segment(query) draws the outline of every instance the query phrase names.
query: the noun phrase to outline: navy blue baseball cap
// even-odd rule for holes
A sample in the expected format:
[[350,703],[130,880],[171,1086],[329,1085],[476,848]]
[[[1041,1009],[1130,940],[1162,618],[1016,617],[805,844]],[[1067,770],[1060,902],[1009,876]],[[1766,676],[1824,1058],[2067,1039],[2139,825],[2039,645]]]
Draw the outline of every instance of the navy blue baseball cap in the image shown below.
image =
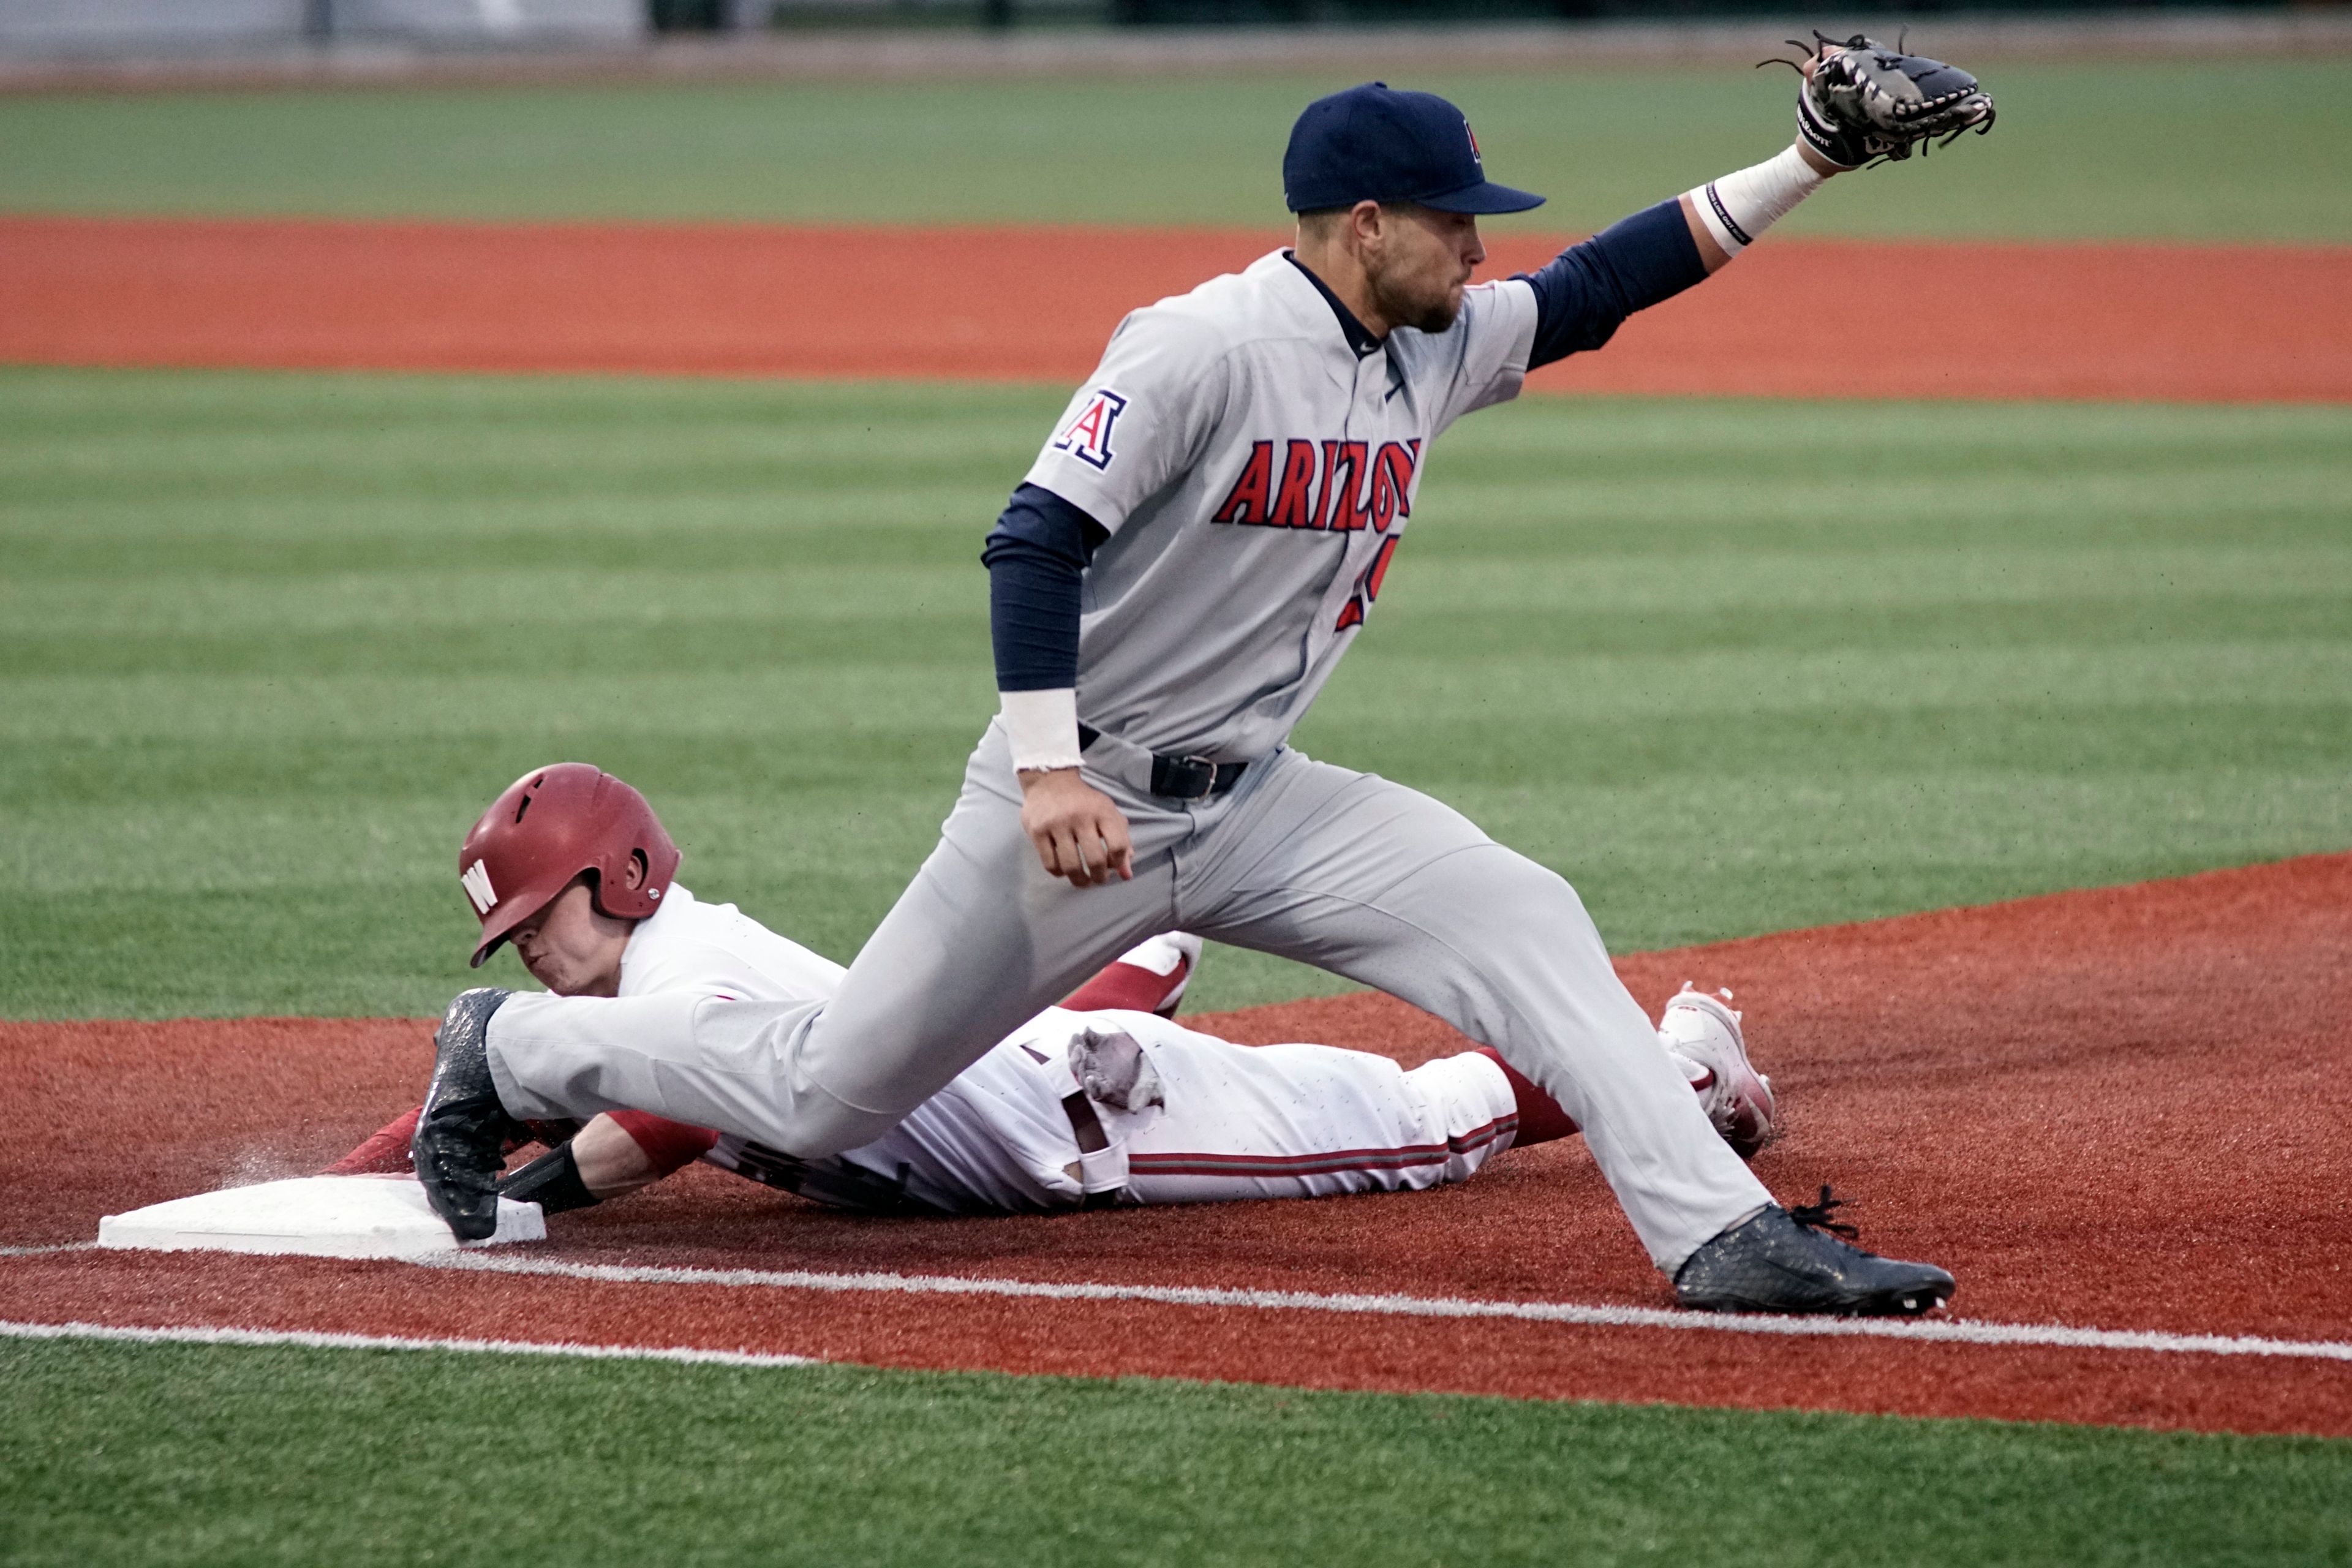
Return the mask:
[[1487,181],[1477,144],[1462,111],[1434,94],[1394,89],[1376,80],[1318,100],[1306,108],[1294,126],[1282,166],[1286,205],[1295,213],[1351,206],[1360,201],[1406,202],[1459,214],[1493,214],[1523,211],[1543,205],[1545,197]]

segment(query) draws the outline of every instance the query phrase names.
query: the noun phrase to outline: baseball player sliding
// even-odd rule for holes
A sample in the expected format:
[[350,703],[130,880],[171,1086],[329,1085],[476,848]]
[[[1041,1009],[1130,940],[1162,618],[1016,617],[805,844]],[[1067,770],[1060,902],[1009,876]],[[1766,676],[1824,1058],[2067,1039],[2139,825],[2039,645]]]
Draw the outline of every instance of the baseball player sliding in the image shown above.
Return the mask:
[[[501,1193],[562,1213],[656,1181],[697,1158],[829,1205],[878,1213],[1000,1213],[1415,1189],[1467,1178],[1499,1152],[1577,1131],[1549,1097],[1487,1051],[1465,1052],[1406,1072],[1381,1056],[1311,1045],[1243,1047],[1170,1022],[1199,951],[1197,939],[1159,936],[1139,946],[993,1047],[880,1140],[827,1159],[808,1160],[636,1110],[600,1114],[582,1129],[533,1127],[557,1146],[501,1181]],[[639,792],[584,763],[562,763],[530,772],[502,794],[467,836],[459,862],[481,926],[477,962],[509,942],[527,970],[556,994],[632,997],[663,990],[775,1002],[823,1001],[837,989],[843,970],[727,906],[704,904],[674,880],[679,852]],[[1772,1133],[1772,1092],[1747,1060],[1738,1016],[1713,997],[1688,992],[1670,1002],[1657,1039],[1727,1140],[1750,1153]],[[330,1169],[332,1173],[407,1170],[416,1112],[394,1121]]]
[[1529,209],[1542,198],[1491,182],[1464,115],[1443,99],[1371,83],[1310,103],[1294,127],[1282,168],[1296,245],[1129,316],[1060,418],[987,542],[1000,710],[972,754],[939,845],[826,1000],[718,999],[675,991],[611,999],[467,991],[445,1016],[414,1159],[430,1199],[462,1237],[489,1233],[506,1139],[516,1120],[639,1108],[814,1161],[874,1143],[1084,976],[1156,932],[1181,930],[1314,963],[1426,1008],[1496,1050],[1576,1122],[1638,1237],[1688,1308],[1857,1314],[1927,1311],[1953,1291],[1944,1269],[1867,1254],[1784,1210],[1718,1136],[1612,968],[1598,932],[1570,885],[1417,790],[1302,755],[1286,739],[1368,621],[1409,523],[1430,443],[1459,416],[1516,395],[1529,367],[1603,345],[1624,317],[1701,281],[1840,170],[1905,153],[1921,135],[1989,126],[1993,106],[1965,73],[1855,40],[1822,46],[1803,61],[1797,142],[1776,156],[1630,216],[1528,275],[1474,286],[1480,215]]

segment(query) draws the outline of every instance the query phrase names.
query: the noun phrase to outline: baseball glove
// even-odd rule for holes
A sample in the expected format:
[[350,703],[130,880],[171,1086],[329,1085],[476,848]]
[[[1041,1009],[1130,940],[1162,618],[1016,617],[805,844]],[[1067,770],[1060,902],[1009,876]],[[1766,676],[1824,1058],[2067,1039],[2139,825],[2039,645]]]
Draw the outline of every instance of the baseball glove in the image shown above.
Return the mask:
[[1848,171],[1883,161],[1901,161],[1933,139],[1947,144],[1969,130],[1987,134],[1996,119],[1993,101],[1969,72],[1937,60],[1907,55],[1859,35],[1840,42],[1816,32],[1813,45],[1790,40],[1807,54],[1801,61],[1781,59],[1761,62],[1792,65],[1804,79],[1798,108],[1799,129],[1804,141],[1829,161]]

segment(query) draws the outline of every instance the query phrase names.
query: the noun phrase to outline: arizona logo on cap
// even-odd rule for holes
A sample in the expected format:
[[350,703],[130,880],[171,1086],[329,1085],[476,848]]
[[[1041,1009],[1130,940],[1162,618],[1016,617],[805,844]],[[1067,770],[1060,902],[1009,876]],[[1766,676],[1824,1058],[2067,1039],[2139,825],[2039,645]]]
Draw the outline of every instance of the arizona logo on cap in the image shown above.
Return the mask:
[[1350,208],[1360,201],[1406,202],[1443,212],[1479,215],[1522,212],[1542,205],[1542,196],[1488,181],[1477,140],[1462,108],[1435,94],[1394,89],[1374,81],[1317,100],[1305,109],[1294,125],[1283,165],[1283,192],[1290,211],[1303,213]]

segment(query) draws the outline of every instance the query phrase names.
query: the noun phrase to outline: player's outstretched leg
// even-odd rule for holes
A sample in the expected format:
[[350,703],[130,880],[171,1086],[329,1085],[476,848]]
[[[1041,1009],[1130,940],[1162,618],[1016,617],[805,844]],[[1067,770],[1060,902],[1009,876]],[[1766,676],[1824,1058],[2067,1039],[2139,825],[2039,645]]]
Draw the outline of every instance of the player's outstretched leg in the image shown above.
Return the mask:
[[[1722,999],[1698,993],[1687,983],[1663,1013],[1657,1033],[1661,1047],[1685,1076],[1718,1135],[1743,1159],[1749,1159],[1778,1136],[1777,1106],[1769,1078],[1755,1070],[1747,1055],[1739,1014],[1724,1005],[1732,993],[1721,992]],[[1518,1127],[1514,1148],[1578,1134],[1580,1128],[1543,1089],[1488,1047],[1477,1048],[1507,1076],[1517,1102]]]
[[1955,1291],[1952,1275],[1932,1265],[1885,1258],[1861,1249],[1815,1226],[1829,1224],[1828,1210],[1837,1205],[1824,1188],[1822,1205],[1792,1213],[1775,1205],[1704,1244],[1685,1261],[1675,1275],[1676,1300],[1685,1308],[1710,1311],[1855,1315],[1903,1315],[1923,1313],[1943,1304]]
[[[1240,815],[1222,861],[1178,890],[1188,926],[1208,936],[1304,960],[1377,987],[1436,1015],[1495,1050],[1538,1086],[1582,1131],[1594,1159],[1658,1268],[1672,1280],[1702,1250],[1717,1247],[1732,1263],[1748,1260],[1762,1238],[1772,1255],[1810,1258],[1810,1286],[1783,1291],[1772,1310],[1854,1311],[1884,1285],[1933,1297],[1941,1271],[1890,1279],[1870,1263],[1785,1235],[1797,1228],[1716,1131],[1651,1023],[1620,982],[1581,900],[1559,875],[1493,842],[1454,811],[1407,787],[1283,752],[1234,803]],[[1705,1267],[1690,1275],[1694,1303],[1710,1300]]]
[[1114,1110],[1108,1125],[1124,1139],[1130,1195],[1148,1205],[1414,1190],[1468,1180],[1517,1136],[1514,1089],[1497,1060],[1475,1051],[1440,1058],[1406,1072],[1386,1056],[1316,1045],[1243,1046],[1177,1026],[1134,1020],[1134,1037],[1151,1071],[1150,1115],[1126,1115],[1138,1095],[1106,1100],[1087,1070],[1079,1073],[1090,1098]]
[[1559,875],[1495,843],[1453,809],[1404,786],[1280,752],[1258,786],[1237,791],[1240,837],[1193,886],[1179,889],[1190,930],[1317,964],[1386,992],[1446,1020],[1532,1079],[1576,1125],[1654,1261],[1668,1278],[1698,1246],[1767,1207],[1772,1198],[1711,1126],[1684,1074],[1661,1047],[1656,1026],[1625,990],[1580,900]]
[[412,1144],[412,1161],[429,1202],[460,1240],[484,1240],[497,1230],[498,1181],[509,1135],[520,1128],[501,1105],[488,1063],[485,1038],[488,1020],[512,993],[485,986],[462,992],[451,1004],[435,1036],[436,1061]]
[[1514,1096],[1517,1126],[1511,1147],[1523,1148],[1577,1135],[1581,1129],[1542,1088],[1509,1064],[1499,1053],[1489,1047],[1477,1047],[1473,1053],[1488,1060],[1502,1073]]

